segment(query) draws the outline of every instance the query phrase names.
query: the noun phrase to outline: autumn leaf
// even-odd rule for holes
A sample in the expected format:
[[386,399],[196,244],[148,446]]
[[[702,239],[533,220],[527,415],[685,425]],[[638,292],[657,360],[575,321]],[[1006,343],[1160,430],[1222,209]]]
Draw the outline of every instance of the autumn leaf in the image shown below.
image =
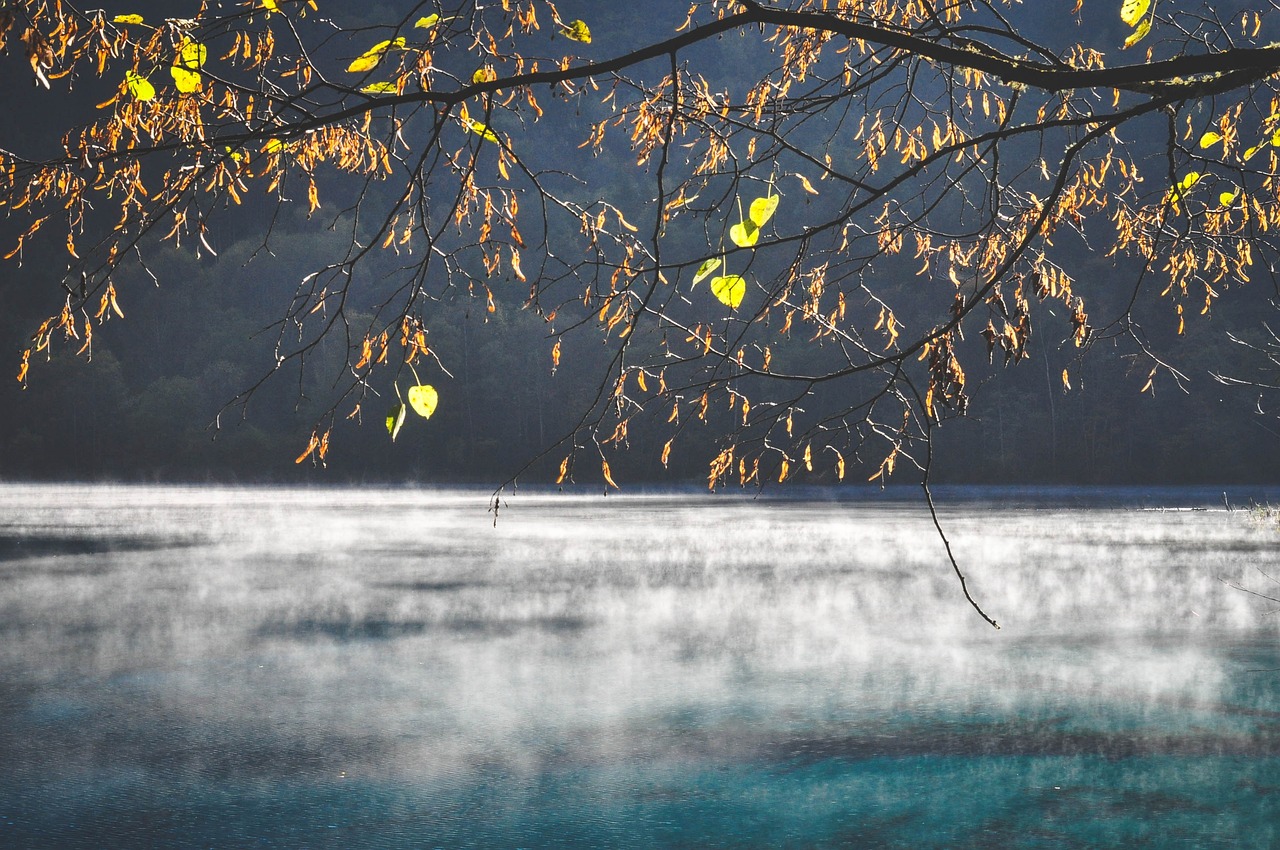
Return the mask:
[[402,49],[406,42],[404,37],[397,37],[393,39],[380,42],[362,54],[350,63],[347,69],[348,73],[360,73],[373,70],[378,64],[386,53],[395,49]]
[[201,73],[190,70],[175,64],[169,69],[177,90],[183,94],[191,94],[201,89]]
[[1133,46],[1139,42],[1149,34],[1151,29],[1151,23],[1150,19],[1144,19],[1137,27],[1134,32],[1128,36],[1122,46],[1123,49],[1127,49]]
[[440,14],[432,14],[419,18],[414,24],[415,28],[429,29],[439,22],[440,18]]
[[590,29],[584,21],[580,20],[575,20],[562,31],[563,35],[569,39],[589,44],[592,40]]
[[730,240],[740,248],[754,247],[758,242],[760,230],[759,226],[749,219],[732,226],[729,232]]
[[368,94],[398,94],[398,86],[395,82],[384,81],[374,83],[361,87],[360,92]]
[[410,387],[407,393],[408,404],[416,414],[424,418],[429,419],[436,409],[438,402],[438,394],[434,386],[421,384]]
[[1223,137],[1221,134],[1213,131],[1207,131],[1200,137],[1199,144],[1200,148],[1206,149],[1222,141]]
[[393,443],[406,419],[406,406],[402,403],[398,403],[391,408],[386,419],[386,427]]
[[113,23],[122,24],[140,24],[144,23],[144,19],[142,15],[138,14],[120,14],[122,15],[117,15],[112,19]]
[[713,278],[711,282],[711,290],[717,299],[734,310],[741,304],[746,292],[746,280],[740,275],[726,275]]
[[154,86],[144,77],[132,71],[128,71],[125,75],[126,85],[130,94],[137,100],[142,101],[148,101],[154,98],[156,93]]
[[1120,16],[1123,22],[1131,27],[1135,27],[1146,16],[1151,4],[1151,0],[1123,0],[1120,13]]
[[762,228],[771,218],[779,205],[779,197],[775,195],[754,199],[749,207],[748,218],[758,228]]
[[611,471],[608,462],[602,459],[602,468],[603,476],[606,482],[615,489],[620,489],[611,476]]
[[695,274],[691,284],[696,285],[721,266],[722,260],[719,258],[712,258],[705,261],[700,265]]

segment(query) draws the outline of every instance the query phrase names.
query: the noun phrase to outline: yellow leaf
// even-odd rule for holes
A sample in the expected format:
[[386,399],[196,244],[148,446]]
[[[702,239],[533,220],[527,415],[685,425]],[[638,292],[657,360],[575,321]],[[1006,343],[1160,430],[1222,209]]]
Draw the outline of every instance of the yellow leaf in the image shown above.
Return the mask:
[[393,406],[390,410],[386,419],[386,427],[393,443],[406,419],[406,406],[402,403]]
[[720,267],[722,260],[719,258],[712,258],[703,262],[699,267],[694,276],[692,283],[695,286],[718,268]]
[[202,67],[207,58],[207,46],[186,38],[180,47],[174,64],[189,70],[196,70]]
[[136,100],[143,101],[149,101],[155,97],[156,91],[153,85],[144,77],[132,71],[128,71],[125,75],[126,84],[129,92]]
[[820,193],[816,190],[808,179],[802,174],[798,174],[794,175],[801,181],[802,186],[807,193],[816,195]]
[[407,396],[409,406],[421,417],[429,419],[436,409],[438,402],[438,393],[432,385],[416,385],[409,388]]
[[1261,145],[1253,146],[1249,148],[1244,152],[1243,156],[1243,160],[1247,161],[1253,157],[1257,152],[1257,151],[1261,149]]
[[758,229],[763,227],[770,219],[779,205],[779,197],[775,195],[754,199],[749,208],[748,218]]
[[171,75],[174,81],[176,89],[183,94],[190,94],[200,90],[202,77],[198,71],[189,70],[178,65],[174,65],[170,69]]
[[747,220],[734,225],[730,229],[729,233],[731,241],[740,248],[753,247],[758,243],[760,228],[754,222]]
[[746,280],[740,275],[726,275],[713,278],[710,285],[714,296],[732,309],[736,309],[741,303],[746,293]]
[[576,20],[563,30],[563,35],[569,39],[590,44],[592,39],[588,25],[583,20]]
[[1147,15],[1151,5],[1151,0],[1123,0],[1121,8],[1120,16],[1123,22],[1132,27],[1137,26],[1139,22]]
[[1213,131],[1208,131],[1203,134],[1199,141],[1199,145],[1202,149],[1206,149],[1222,141],[1223,137],[1221,134]]
[[473,84],[480,84],[493,81],[497,79],[496,71],[490,66],[485,65],[479,68],[474,72],[471,79]]
[[1064,387],[1064,391],[1068,391],[1072,388],[1069,380],[1069,376],[1068,369],[1064,368],[1062,371],[1062,382]]
[[269,13],[280,13],[281,11],[278,4],[278,0],[261,0],[260,6]]
[[1189,189],[1197,183],[1198,183],[1201,178],[1200,172],[1190,171],[1180,180],[1179,187],[1184,191]]
[[419,18],[414,24],[414,28],[419,28],[428,29],[434,26],[440,19],[440,14],[432,14]]
[[267,140],[262,146],[261,151],[267,153],[277,153],[284,149],[284,144],[281,140],[272,138]]
[[367,94],[394,94],[398,93],[398,87],[396,83],[385,81],[370,84],[362,87],[360,91]]
[[463,121],[468,130],[480,136],[486,140],[495,143],[500,143],[500,139],[497,133],[482,123],[465,117]]
[[1219,200],[1220,204],[1224,207],[1229,207],[1233,205],[1239,194],[1239,190],[1237,189],[1230,192],[1225,192],[1220,193]]
[[1276,130],[1270,137],[1270,142],[1271,146],[1276,147],[1280,147],[1280,130]]
[[115,16],[113,19],[113,23],[127,24],[142,24],[144,20],[143,16],[139,14],[123,14]]
[[348,73],[357,73],[366,72],[375,68],[385,54],[390,50],[403,48],[405,44],[405,37],[396,37],[396,39],[380,42],[351,62],[347,69]]
[[1151,23],[1150,19],[1144,19],[1129,36],[1122,45],[1123,49],[1127,49],[1133,46],[1139,42],[1149,34],[1151,29]]

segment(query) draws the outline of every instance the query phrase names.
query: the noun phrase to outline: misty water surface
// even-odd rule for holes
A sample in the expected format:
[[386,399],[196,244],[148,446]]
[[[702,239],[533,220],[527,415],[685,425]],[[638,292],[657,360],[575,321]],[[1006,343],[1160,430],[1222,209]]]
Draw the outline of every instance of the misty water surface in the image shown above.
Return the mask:
[[[966,607],[924,506],[914,497],[847,501],[687,495],[596,497],[518,493],[507,498],[495,528],[483,492],[40,486],[0,486],[0,846],[38,848],[193,847],[419,848],[1254,847],[1280,846],[1280,607],[1223,581],[1280,597],[1280,532],[1224,510],[1153,511],[1153,498],[1111,493],[950,493],[942,519],[975,594],[1004,627],[996,633]],[[1205,495],[1164,493],[1158,504],[1207,502]]]

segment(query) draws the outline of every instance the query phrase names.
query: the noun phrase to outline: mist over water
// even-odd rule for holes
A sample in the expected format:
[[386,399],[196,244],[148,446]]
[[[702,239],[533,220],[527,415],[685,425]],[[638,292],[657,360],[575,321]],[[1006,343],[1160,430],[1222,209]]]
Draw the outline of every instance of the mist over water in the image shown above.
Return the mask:
[[1280,597],[1280,533],[1226,510],[1145,510],[1132,496],[971,491],[946,494],[941,520],[976,598],[1004,627],[996,633],[966,605],[924,505],[917,499],[758,499],[700,495],[580,496],[520,492],[505,499],[495,528],[485,492],[0,485],[0,847],[898,847],[1277,846],[1280,834],[1280,606],[1227,585]]

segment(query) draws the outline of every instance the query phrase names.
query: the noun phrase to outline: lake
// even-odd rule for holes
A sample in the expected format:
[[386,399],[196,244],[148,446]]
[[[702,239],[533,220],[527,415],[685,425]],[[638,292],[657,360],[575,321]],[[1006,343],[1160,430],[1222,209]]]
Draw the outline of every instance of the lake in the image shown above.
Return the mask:
[[1280,528],[1224,508],[1218,491],[947,490],[937,493],[942,522],[975,596],[1003,628],[993,631],[966,604],[918,492],[789,491],[764,498],[684,493],[597,496],[518,491],[505,497],[495,525],[484,491],[33,485],[0,485],[0,846],[20,848],[711,848],[1280,847],[1280,605],[1237,588],[1280,598]]

